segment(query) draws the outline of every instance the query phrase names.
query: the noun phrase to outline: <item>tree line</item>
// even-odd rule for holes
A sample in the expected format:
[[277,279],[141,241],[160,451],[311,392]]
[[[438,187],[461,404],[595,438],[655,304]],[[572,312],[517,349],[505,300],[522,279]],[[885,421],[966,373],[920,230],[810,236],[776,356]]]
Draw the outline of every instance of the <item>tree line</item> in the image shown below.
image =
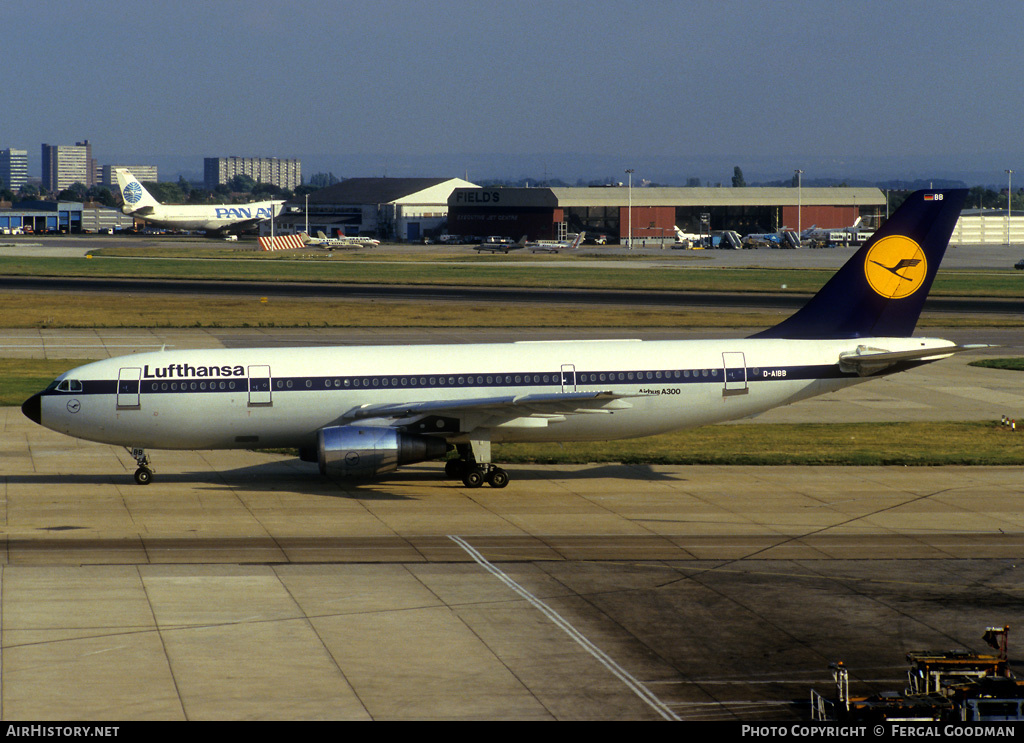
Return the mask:
[[0,179],[0,201],[44,200],[53,199],[65,201],[94,201],[107,206],[116,206],[116,201],[110,189],[104,186],[97,186],[89,187],[77,182],[68,188],[57,192],[50,191],[42,187],[31,184],[23,184],[16,192],[6,187]]
[[[266,183],[258,182],[246,175],[238,175],[213,190],[191,183],[181,175],[175,182],[142,182],[148,191],[161,203],[175,204],[242,203],[256,199],[288,199],[299,197],[341,181],[332,173],[318,173],[311,178],[309,184],[302,184],[293,190]],[[93,202],[110,207],[116,207],[121,204],[109,187],[99,185],[88,187],[78,181],[66,189],[56,192],[31,184],[24,184],[16,192],[6,187],[0,178],[0,201],[45,200],[53,199],[61,201]]]

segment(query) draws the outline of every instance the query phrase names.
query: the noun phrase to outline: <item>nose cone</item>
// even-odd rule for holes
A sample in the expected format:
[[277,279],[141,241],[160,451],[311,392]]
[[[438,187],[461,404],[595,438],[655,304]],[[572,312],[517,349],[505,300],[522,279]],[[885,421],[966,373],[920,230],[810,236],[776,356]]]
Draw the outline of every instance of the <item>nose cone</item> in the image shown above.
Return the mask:
[[24,415],[37,424],[41,424],[41,394],[37,393],[25,401],[22,406],[22,411]]

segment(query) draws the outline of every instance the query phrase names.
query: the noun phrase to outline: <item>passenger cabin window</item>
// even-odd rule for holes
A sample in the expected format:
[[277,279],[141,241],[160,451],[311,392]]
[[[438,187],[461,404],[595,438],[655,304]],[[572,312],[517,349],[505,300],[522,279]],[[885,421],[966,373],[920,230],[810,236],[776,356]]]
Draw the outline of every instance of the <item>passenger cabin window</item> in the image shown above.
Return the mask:
[[81,392],[83,388],[82,383],[78,380],[65,379],[57,385],[57,391],[68,392]]

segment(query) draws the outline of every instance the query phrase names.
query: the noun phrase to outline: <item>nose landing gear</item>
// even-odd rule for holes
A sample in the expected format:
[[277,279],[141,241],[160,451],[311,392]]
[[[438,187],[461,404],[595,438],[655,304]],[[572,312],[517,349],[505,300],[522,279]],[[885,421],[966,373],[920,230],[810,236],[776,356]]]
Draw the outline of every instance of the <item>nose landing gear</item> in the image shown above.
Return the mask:
[[136,461],[138,468],[135,472],[134,477],[135,482],[140,485],[148,485],[152,480],[154,474],[150,464],[150,460],[144,449],[136,448],[126,447],[129,453]]

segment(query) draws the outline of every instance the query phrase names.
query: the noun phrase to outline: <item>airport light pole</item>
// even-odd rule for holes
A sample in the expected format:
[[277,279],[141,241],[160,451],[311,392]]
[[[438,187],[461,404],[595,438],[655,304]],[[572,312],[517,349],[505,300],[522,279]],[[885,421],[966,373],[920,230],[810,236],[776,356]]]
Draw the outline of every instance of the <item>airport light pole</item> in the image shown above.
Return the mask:
[[308,236],[309,234],[309,205],[309,195],[308,192],[305,196],[305,231]]
[[1011,216],[1012,202],[1012,175],[1014,171],[1010,168],[1005,170],[1008,176],[1008,196],[1007,219],[1007,246],[1010,245]]
[[797,177],[798,185],[798,231],[797,229],[798,240],[802,235],[802,181],[801,177],[804,171],[796,168],[795,173]]
[[625,171],[628,176],[628,221],[627,244],[627,249],[632,249],[632,244],[631,240],[632,236],[632,211],[631,188],[632,174],[634,173],[634,169],[626,169]]

